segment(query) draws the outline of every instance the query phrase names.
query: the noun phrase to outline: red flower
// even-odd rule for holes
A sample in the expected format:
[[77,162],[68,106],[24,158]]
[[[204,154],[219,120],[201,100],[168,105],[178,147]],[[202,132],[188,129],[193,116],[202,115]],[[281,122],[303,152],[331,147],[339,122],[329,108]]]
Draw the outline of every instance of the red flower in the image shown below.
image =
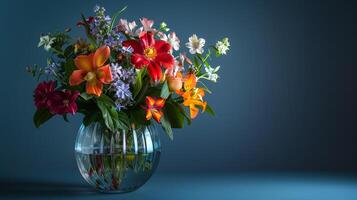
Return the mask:
[[151,120],[149,119],[153,118],[158,122],[160,122],[162,115],[163,117],[163,112],[160,110],[164,107],[165,103],[165,99],[161,98],[157,98],[148,96],[146,98],[146,103],[147,107],[142,106],[144,107],[142,108],[146,110],[146,120]]
[[94,21],[94,17],[90,16],[86,21],[86,23],[82,21],[77,22],[77,24],[75,25],[79,26],[77,27],[84,26],[87,24],[85,23],[90,24]]
[[172,68],[174,64],[174,58],[169,52],[171,49],[171,45],[163,40],[155,40],[153,32],[142,32],[139,37],[139,41],[133,40],[127,40],[123,42],[123,46],[127,47],[131,46],[134,50],[131,57],[131,61],[135,66],[136,68],[140,69],[145,66],[147,66],[148,71],[153,81],[157,81],[161,79],[162,75],[161,66],[168,68]]
[[34,93],[34,101],[37,108],[40,109],[48,108],[49,100],[51,96],[54,91],[56,84],[56,82],[54,81],[51,81],[47,82],[43,82],[39,84],[38,85],[35,90]]
[[68,113],[74,114],[77,112],[78,106],[77,108],[76,100],[80,93],[77,91],[66,90],[64,91],[55,91],[51,96],[49,103],[49,109],[52,114],[57,114],[62,115]]

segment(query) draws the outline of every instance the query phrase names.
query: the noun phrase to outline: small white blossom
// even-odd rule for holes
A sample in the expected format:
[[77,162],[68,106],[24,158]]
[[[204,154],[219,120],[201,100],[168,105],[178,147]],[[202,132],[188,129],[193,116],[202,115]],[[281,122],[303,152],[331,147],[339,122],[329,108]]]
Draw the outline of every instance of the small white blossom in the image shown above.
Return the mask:
[[39,47],[43,46],[46,51],[49,51],[50,50],[52,46],[50,46],[54,43],[55,39],[54,37],[50,37],[49,35],[44,35],[46,36],[41,36],[40,38],[40,42],[38,43],[38,47]]
[[186,47],[189,48],[189,52],[192,54],[196,54],[197,53],[202,54],[204,51],[203,46],[204,48],[205,43],[205,39],[201,38],[198,38],[196,34],[192,35],[189,39],[189,41],[190,42],[186,43]]
[[224,39],[221,40],[223,41],[218,41],[215,46],[217,48],[218,52],[218,54],[222,55],[226,55],[227,51],[229,50],[230,44],[228,40],[228,38],[224,38]]
[[118,30],[130,35],[133,35],[134,34],[134,30],[136,27],[137,26],[135,21],[129,22],[125,19],[120,19],[118,26],[117,25]]
[[208,67],[210,66],[205,66],[205,70],[207,74],[207,79],[211,81],[216,82],[219,77],[217,73],[220,67],[220,66],[215,67],[217,68]]
[[176,36],[175,32],[172,32],[167,35],[163,33],[160,32],[159,36],[161,40],[163,40],[167,42],[172,46],[175,51],[178,51],[180,47],[180,41],[178,37]]

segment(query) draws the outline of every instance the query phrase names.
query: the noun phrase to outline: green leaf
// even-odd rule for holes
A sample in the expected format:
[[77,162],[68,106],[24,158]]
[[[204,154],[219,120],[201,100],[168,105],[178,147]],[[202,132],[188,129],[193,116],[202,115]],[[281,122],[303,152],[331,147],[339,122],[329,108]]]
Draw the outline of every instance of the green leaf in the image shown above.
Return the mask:
[[118,117],[117,112],[111,112],[110,106],[109,106],[104,102],[98,100],[97,103],[98,106],[101,111],[102,115],[102,117],[106,126],[112,131],[115,131],[116,129],[116,122],[114,122],[118,120]]
[[161,124],[163,128],[163,129],[170,139],[173,140],[173,133],[170,123],[166,117],[164,116],[162,116],[161,119]]
[[211,106],[210,107],[207,103],[206,108],[205,112],[206,112],[212,116],[215,116],[215,113]]
[[33,117],[33,121],[36,127],[36,128],[40,127],[43,123],[47,121],[52,117],[54,116],[54,115],[50,113],[48,109],[38,109],[35,113]]
[[109,31],[111,31],[115,23],[117,17],[123,12],[127,9],[127,6],[126,6],[114,14],[112,20],[111,25],[109,29]]
[[164,110],[164,114],[167,118],[170,123],[172,128],[183,128],[184,124],[184,120],[185,116],[184,115],[181,111],[180,109],[182,109],[180,105],[176,103],[172,102],[167,102],[165,105]]
[[127,130],[130,128],[130,123],[128,115],[124,112],[120,111],[122,112],[118,112],[118,125],[117,123],[118,128],[122,129]]
[[95,96],[85,93],[87,92],[84,92],[79,95],[83,98],[83,99],[87,101],[93,98]]
[[92,112],[89,114],[85,115],[85,117],[83,119],[83,124],[86,126],[90,125],[92,123],[98,120],[98,114],[100,113],[96,112]]
[[137,128],[141,128],[139,127],[144,126],[150,125],[150,121],[145,119],[145,110],[139,107],[136,109],[132,110],[129,112],[130,118],[130,122],[135,124],[136,129]]
[[97,100],[104,102],[107,104],[111,105],[115,107],[115,103],[111,98],[104,94],[101,95],[101,96],[97,98]]
[[76,68],[75,64],[73,59],[69,59],[71,60],[67,60],[67,62],[65,62],[64,67],[66,76],[67,76],[68,79],[69,77]]
[[82,14],[81,13],[82,20],[85,25],[84,24],[85,30],[85,32],[87,37],[94,46],[96,46],[96,40],[90,32],[90,26],[87,21],[85,16]]
[[133,94],[134,98],[137,96],[142,88],[143,78],[144,77],[146,72],[146,68],[141,69],[137,74],[136,79],[136,81],[134,87]]
[[75,46],[71,45],[67,47],[64,52],[64,56],[67,58],[71,56],[72,54],[73,56],[74,51],[74,47]]
[[169,89],[167,82],[168,81],[165,81],[162,87],[160,95],[161,98],[167,99],[170,94]]
[[97,98],[97,104],[102,113],[102,117],[106,126],[112,131],[116,131],[117,129],[121,129],[128,130],[130,126],[129,119],[127,115],[123,112],[119,112],[116,110],[114,102],[107,96],[105,95],[100,96],[102,97]]

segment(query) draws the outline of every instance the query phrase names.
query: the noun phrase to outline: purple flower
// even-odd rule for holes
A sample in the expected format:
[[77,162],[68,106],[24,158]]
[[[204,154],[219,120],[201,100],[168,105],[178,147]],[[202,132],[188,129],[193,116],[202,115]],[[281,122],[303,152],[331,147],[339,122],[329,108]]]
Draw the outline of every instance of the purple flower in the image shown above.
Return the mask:
[[117,63],[113,63],[112,65],[111,63],[111,68],[113,79],[115,80],[119,79],[128,83],[134,83],[136,78],[134,69],[125,69]]
[[45,69],[45,73],[49,75],[54,74],[58,71],[59,64],[54,62],[50,63]]
[[114,82],[115,93],[116,97],[120,100],[127,100],[132,98],[132,94],[130,90],[130,85],[120,80],[116,80],[118,81]]

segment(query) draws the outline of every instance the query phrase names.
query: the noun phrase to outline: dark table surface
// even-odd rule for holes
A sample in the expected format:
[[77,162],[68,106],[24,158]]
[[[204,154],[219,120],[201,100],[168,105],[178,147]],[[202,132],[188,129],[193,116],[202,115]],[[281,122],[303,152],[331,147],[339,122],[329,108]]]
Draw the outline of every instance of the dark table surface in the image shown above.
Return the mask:
[[347,176],[310,173],[306,174],[269,173],[211,174],[164,174],[156,174],[141,188],[135,192],[122,194],[105,194],[96,192],[83,181],[79,176],[75,177],[61,176],[46,176],[46,178],[38,178],[34,177],[25,179],[1,179],[0,188],[0,199],[83,199],[87,200],[94,199],[121,199],[130,200],[143,199],[168,200],[183,199],[187,200],[192,199],[203,199],[266,200],[273,200],[277,199],[290,200],[357,200],[357,179],[351,176]]

